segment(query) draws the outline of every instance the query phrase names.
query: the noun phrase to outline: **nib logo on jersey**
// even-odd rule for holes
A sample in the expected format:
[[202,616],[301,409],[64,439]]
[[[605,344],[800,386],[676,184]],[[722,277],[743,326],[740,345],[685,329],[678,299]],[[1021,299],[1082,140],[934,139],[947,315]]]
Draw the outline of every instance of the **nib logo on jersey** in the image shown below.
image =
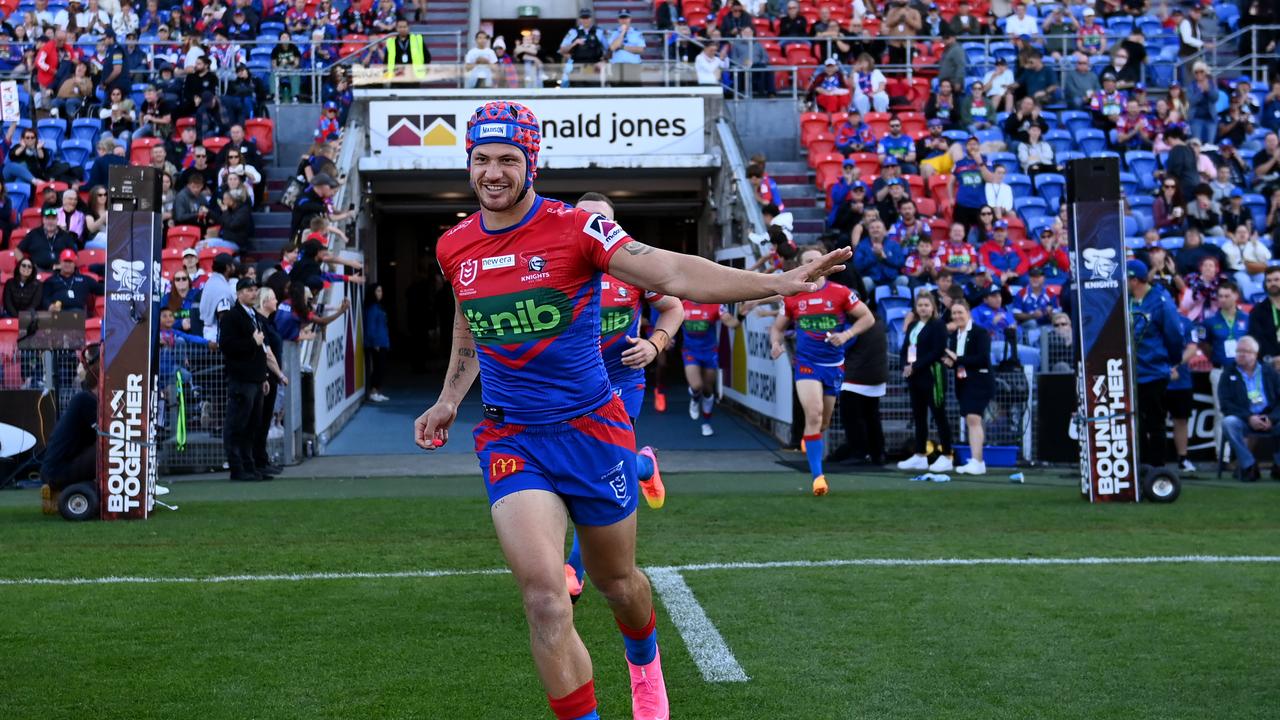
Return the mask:
[[565,294],[550,288],[537,288],[526,291],[482,298],[463,300],[463,310],[471,331],[478,343],[485,344],[517,344],[558,334],[572,319],[572,311],[569,299]]
[[840,321],[835,315],[803,315],[796,318],[796,324],[799,329],[803,331],[816,332],[825,332],[833,330],[840,325]]
[[601,336],[611,336],[619,332],[626,331],[633,323],[635,316],[633,308],[627,307],[601,307]]

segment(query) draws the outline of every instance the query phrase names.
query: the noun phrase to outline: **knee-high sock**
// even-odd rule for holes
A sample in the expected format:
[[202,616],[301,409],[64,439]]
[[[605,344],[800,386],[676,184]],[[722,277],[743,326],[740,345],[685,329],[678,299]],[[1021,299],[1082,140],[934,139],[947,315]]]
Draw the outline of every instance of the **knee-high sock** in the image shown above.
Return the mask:
[[587,683],[562,698],[553,698],[548,694],[549,703],[553,712],[558,720],[599,720],[593,680],[589,680]]
[[656,620],[656,610],[651,613],[651,617],[646,626],[640,629],[630,628],[615,618],[624,640],[626,658],[631,664],[639,666],[646,665],[654,661],[657,651]]
[[705,395],[701,401],[701,411],[704,420],[709,419],[711,417],[715,399],[712,395]]
[[577,532],[574,530],[572,547],[567,559],[567,563],[573,567],[577,578],[580,583],[584,581],[584,568],[581,556],[581,552]]
[[807,435],[803,437],[805,444],[805,450],[810,470],[813,478],[823,475],[823,469],[822,464],[824,453],[824,441],[821,433],[811,435]]

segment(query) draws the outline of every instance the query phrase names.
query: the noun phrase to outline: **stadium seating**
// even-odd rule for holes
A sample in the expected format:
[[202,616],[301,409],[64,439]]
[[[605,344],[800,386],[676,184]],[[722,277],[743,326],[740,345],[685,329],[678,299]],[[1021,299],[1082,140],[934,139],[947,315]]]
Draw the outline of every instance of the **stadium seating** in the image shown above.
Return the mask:
[[200,240],[202,236],[202,231],[198,226],[188,225],[177,225],[172,227],[166,232],[165,248],[175,248],[180,251],[195,246]]
[[90,272],[90,266],[95,264],[100,265],[105,264],[106,256],[105,250],[93,248],[86,248],[78,251],[77,266],[82,272]]
[[29,207],[22,212],[20,222],[21,226],[29,230],[40,227],[41,223],[41,208]]
[[73,138],[65,140],[59,151],[60,156],[64,162],[74,167],[80,167],[84,166],[86,162],[92,158],[93,152],[92,144],[87,141]]
[[90,344],[101,342],[102,326],[102,321],[101,317],[91,317],[85,319],[85,341]]
[[11,182],[5,184],[6,192],[10,200],[14,213],[19,216],[28,205],[30,200],[31,186],[24,182]]
[[150,164],[151,147],[164,144],[162,139],[153,137],[145,137],[143,138],[133,138],[131,142],[129,154],[129,161],[131,165],[140,166]]
[[71,138],[86,141],[92,145],[96,142],[101,131],[102,123],[100,119],[94,118],[78,118],[72,121],[71,132]]
[[161,262],[162,268],[162,273],[167,277],[171,277],[173,273],[182,268],[182,249],[167,247],[162,250]]
[[1042,173],[1035,178],[1036,192],[1049,203],[1050,212],[1057,214],[1065,192],[1066,179],[1064,175],[1053,173]]
[[1038,197],[1032,197],[1028,198],[1015,199],[1014,204],[1014,209],[1022,219],[1027,226],[1035,226],[1035,221],[1048,215],[1049,209],[1047,202],[1043,199]]
[[1031,178],[1025,174],[1015,173],[1006,174],[1005,182],[1010,186],[1015,199],[1033,196],[1034,191]]

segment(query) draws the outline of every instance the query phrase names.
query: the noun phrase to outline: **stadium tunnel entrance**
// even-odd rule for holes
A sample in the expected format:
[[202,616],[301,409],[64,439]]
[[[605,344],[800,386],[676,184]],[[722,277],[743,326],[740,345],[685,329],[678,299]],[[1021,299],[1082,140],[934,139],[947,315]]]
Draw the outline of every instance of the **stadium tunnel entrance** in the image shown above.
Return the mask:
[[[434,248],[441,234],[479,208],[461,170],[446,171],[400,171],[363,174],[370,223],[365,237],[366,263],[383,289],[392,347],[388,381],[393,384],[408,374],[438,376],[447,362],[454,309],[450,288],[439,271]],[[712,243],[708,196],[708,177],[703,172],[629,169],[624,173],[607,169],[567,170],[546,171],[538,177],[537,188],[540,194],[572,203],[586,191],[603,192],[615,203],[617,220],[635,238],[653,246],[679,252],[708,254]],[[670,382],[681,382],[680,368],[673,363],[668,369]]]

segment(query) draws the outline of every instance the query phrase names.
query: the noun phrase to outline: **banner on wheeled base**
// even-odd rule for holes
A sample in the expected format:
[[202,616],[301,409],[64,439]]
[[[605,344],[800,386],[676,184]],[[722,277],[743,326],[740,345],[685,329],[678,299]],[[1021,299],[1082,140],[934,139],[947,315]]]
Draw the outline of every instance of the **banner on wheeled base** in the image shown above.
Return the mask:
[[722,362],[722,382],[724,395],[750,409],[784,423],[793,423],[792,398],[793,394],[792,371],[789,357],[785,354],[776,359],[772,358],[769,330],[774,321],[773,317],[759,315],[753,312],[746,315],[740,326],[729,331],[730,343],[729,363]]
[[1082,360],[1078,377],[1081,459],[1081,492],[1090,502],[1139,501],[1135,382],[1133,377],[1123,225],[1118,161],[1112,157],[1071,161],[1068,168],[1069,231],[1076,311],[1076,336]]
[[110,169],[105,278],[105,309],[102,327],[101,373],[99,391],[99,437],[98,470],[102,519],[145,519],[153,508],[158,461],[155,442],[158,393],[156,386],[158,321],[160,294],[162,235],[158,203],[159,185],[155,171],[149,168],[122,167]]

